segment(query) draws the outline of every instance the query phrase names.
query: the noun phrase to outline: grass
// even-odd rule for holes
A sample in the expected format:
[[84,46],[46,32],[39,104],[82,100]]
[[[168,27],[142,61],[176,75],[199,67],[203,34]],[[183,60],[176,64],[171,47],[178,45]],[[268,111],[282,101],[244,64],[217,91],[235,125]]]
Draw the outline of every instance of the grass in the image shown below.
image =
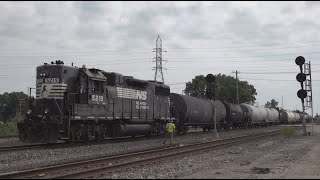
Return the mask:
[[284,136],[287,137],[287,138],[296,136],[298,134],[296,130],[297,129],[295,129],[291,127],[285,127],[283,130]]
[[17,136],[18,134],[17,123],[15,122],[9,122],[1,124],[0,125],[0,137],[13,136]]

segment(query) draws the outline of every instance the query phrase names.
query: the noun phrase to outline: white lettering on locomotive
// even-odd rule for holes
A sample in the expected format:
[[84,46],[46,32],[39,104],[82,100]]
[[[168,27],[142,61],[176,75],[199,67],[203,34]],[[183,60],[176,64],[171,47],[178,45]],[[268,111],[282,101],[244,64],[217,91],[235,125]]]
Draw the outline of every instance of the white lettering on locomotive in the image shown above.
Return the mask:
[[36,80],[37,85],[38,84],[45,83],[59,83],[60,81],[60,79],[58,78],[40,78]]
[[148,107],[147,102],[137,101],[136,102],[136,109],[149,109],[149,105]]
[[147,98],[147,92],[145,91],[141,91],[137,90],[137,94],[136,92],[137,96],[136,98],[142,100],[146,100]]
[[97,95],[92,95],[92,99],[91,97],[92,101],[98,101],[96,102],[100,101],[103,101],[103,96]]
[[121,98],[135,99],[144,100],[142,101],[147,100],[147,93],[148,92],[139,90],[133,89],[124,88],[120,87],[117,87],[117,96]]
[[59,83],[59,78],[45,78],[44,82],[47,83]]

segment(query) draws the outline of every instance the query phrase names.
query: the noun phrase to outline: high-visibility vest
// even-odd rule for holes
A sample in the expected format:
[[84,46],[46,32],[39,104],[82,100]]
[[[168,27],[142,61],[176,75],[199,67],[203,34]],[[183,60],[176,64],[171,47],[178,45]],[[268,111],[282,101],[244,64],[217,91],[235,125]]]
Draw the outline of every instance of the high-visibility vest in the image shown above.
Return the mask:
[[171,123],[167,123],[166,128],[167,132],[169,133],[173,133],[174,129],[175,129],[175,125],[174,124],[170,122]]

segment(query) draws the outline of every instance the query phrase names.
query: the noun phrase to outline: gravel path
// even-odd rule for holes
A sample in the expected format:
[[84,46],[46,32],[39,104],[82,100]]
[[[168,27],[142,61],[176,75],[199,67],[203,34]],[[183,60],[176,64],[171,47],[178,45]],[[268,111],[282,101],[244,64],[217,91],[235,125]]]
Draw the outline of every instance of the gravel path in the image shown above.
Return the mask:
[[206,153],[196,154],[154,165],[138,169],[132,169],[128,170],[124,173],[118,173],[110,175],[101,175],[95,178],[130,179],[136,178],[143,179],[165,179],[169,178],[184,179],[198,179],[229,178],[243,179],[247,178],[251,179],[274,178],[272,179],[282,178],[320,178],[319,162],[320,150],[320,146],[318,138],[320,135],[320,126],[316,126],[314,136],[300,136],[301,129],[298,131],[299,135],[295,137],[286,138],[281,135],[261,140],[217,150],[213,150]]
[[[95,145],[85,145],[77,147],[73,147],[50,149],[40,149],[1,153],[0,156],[0,173],[8,172],[12,171],[32,168],[39,167],[67,162],[73,162],[71,161],[90,159],[98,157],[124,153],[153,148],[158,147],[163,147],[163,139],[147,139],[145,140],[128,142],[120,143],[107,143]],[[208,141],[214,139],[212,133],[208,133],[194,134],[190,134],[186,136],[176,136],[173,141],[177,144],[185,144]],[[273,126],[275,127],[259,128],[252,129],[246,130],[236,130],[227,132],[223,132],[219,133],[221,138],[236,136],[241,134],[245,134],[283,128],[279,126]]]

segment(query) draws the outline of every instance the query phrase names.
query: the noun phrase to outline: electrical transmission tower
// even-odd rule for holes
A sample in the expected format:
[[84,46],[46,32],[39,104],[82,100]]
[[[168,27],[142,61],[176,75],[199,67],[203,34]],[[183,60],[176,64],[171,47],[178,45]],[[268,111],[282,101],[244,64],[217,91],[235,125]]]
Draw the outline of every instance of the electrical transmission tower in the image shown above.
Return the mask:
[[158,36],[156,42],[156,46],[155,51],[152,52],[156,52],[155,62],[156,62],[155,72],[154,81],[161,82],[165,83],[164,82],[163,72],[162,69],[166,69],[162,67],[162,61],[166,61],[162,59],[162,52],[166,52],[167,51],[162,51],[162,41],[159,35]]

